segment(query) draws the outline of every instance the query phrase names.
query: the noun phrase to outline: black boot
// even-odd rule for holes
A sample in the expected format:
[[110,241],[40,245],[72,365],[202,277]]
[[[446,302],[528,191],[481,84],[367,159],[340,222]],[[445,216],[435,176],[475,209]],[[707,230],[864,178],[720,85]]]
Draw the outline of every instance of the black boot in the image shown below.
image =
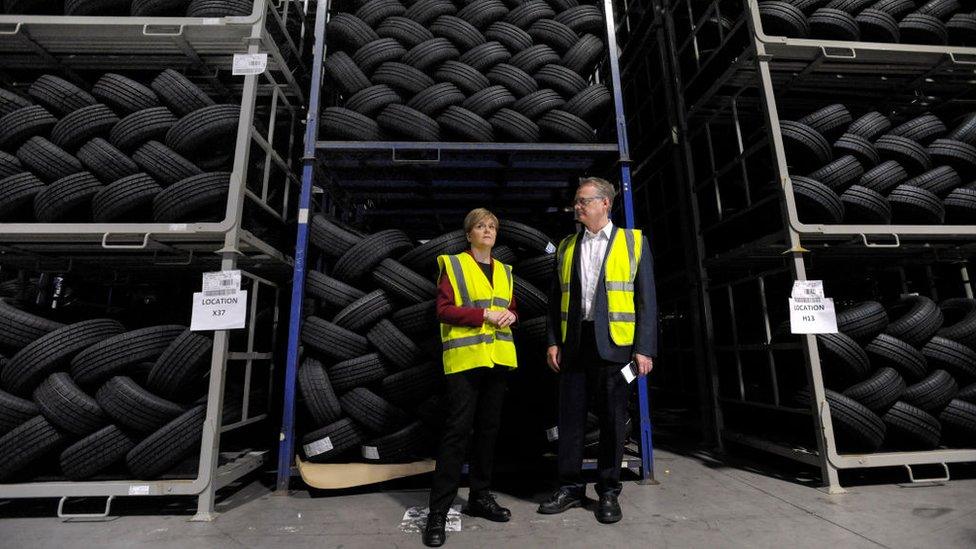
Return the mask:
[[428,516],[426,525],[423,536],[423,543],[429,547],[439,547],[444,544],[446,537],[445,529],[446,523],[446,513],[434,512],[430,512]]
[[554,514],[561,513],[571,508],[578,507],[583,504],[583,498],[568,488],[562,487],[552,494],[548,500],[540,504],[538,509],[538,513],[543,514]]
[[596,513],[596,517],[599,522],[606,524],[616,523],[621,520],[622,514],[617,495],[612,493],[606,493],[600,496],[599,504]]
[[490,492],[486,492],[471,497],[469,502],[462,510],[465,514],[475,517],[481,517],[496,522],[506,522],[510,520],[511,516],[510,510],[500,506]]

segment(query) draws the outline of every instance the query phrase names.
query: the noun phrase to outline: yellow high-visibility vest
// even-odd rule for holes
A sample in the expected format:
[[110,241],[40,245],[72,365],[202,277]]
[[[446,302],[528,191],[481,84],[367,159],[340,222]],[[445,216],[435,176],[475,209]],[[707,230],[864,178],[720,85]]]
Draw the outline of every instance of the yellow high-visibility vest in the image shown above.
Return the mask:
[[[634,293],[636,275],[642,252],[642,231],[635,229],[618,228],[608,246],[604,265],[610,335],[614,343],[619,346],[633,345],[636,322],[636,315]],[[560,321],[562,341],[566,340],[572,269],[578,234],[574,234],[562,240],[557,251],[557,265],[561,286]]]
[[[517,367],[516,352],[511,327],[497,328],[485,322],[479,327],[440,324],[441,339],[443,347],[443,364],[446,375],[480,367],[492,367],[497,364],[513,368]],[[493,310],[507,310],[513,296],[513,282],[512,267],[494,259],[493,284],[489,282],[473,257],[468,252],[455,255],[441,255],[437,259],[441,275],[446,274],[454,291],[455,305],[463,307],[475,307]]]

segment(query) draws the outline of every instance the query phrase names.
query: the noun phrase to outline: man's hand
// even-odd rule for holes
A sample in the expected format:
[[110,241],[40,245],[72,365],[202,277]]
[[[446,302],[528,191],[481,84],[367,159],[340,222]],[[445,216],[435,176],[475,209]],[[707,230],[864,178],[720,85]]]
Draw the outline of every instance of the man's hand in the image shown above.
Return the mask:
[[651,357],[641,354],[635,353],[635,360],[638,368],[638,372],[640,376],[646,376],[652,371],[653,367],[653,361]]
[[498,328],[503,328],[512,325],[517,319],[516,315],[510,311],[506,310],[498,310],[494,311],[490,310],[485,313],[485,321],[489,323],[489,324]]
[[557,345],[553,345],[548,347],[547,352],[547,362],[549,366],[553,371],[557,373],[560,371],[561,352],[561,348]]

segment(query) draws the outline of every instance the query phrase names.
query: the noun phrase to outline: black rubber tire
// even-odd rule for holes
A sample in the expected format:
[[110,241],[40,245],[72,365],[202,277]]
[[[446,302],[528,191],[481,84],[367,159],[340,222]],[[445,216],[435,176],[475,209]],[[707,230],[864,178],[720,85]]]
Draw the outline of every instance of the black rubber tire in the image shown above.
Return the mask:
[[443,371],[432,363],[425,363],[400,372],[396,372],[382,379],[379,385],[380,394],[390,402],[398,406],[412,409],[431,396],[438,386],[443,377]]
[[943,301],[938,305],[943,314],[944,320],[942,328],[938,331],[938,335],[965,345],[976,350],[976,302],[971,298],[951,298]]
[[495,140],[491,125],[483,118],[468,110],[458,106],[451,106],[438,116],[437,121],[446,137],[456,141],[473,142],[491,142]]
[[564,97],[572,97],[584,90],[587,86],[587,82],[578,74],[574,71],[561,65],[551,64],[541,68],[534,76],[541,89],[550,88]]
[[844,453],[860,453],[873,452],[881,446],[885,436],[885,424],[874,412],[852,399],[834,391],[828,389],[825,396],[829,406],[832,425],[838,450]]
[[170,128],[165,137],[165,144],[179,153],[191,159],[231,151],[236,141],[240,112],[240,105],[217,104],[190,113],[182,117]]
[[759,13],[763,32],[770,36],[783,36],[793,38],[807,38],[810,34],[810,27],[806,16],[800,8],[782,0],[770,0],[762,2],[759,6]]
[[0,151],[0,179],[16,175],[25,171],[19,159],[15,156],[6,152]]
[[521,51],[530,47],[533,45],[533,37],[526,31],[510,23],[502,21],[498,21],[488,26],[484,33],[487,40],[497,41],[510,51]]
[[846,133],[834,142],[833,147],[834,155],[840,157],[849,155],[857,159],[859,163],[866,168],[872,167],[878,164],[880,160],[878,153],[874,146],[867,138],[853,134]]
[[165,223],[186,222],[221,221],[225,216],[230,178],[230,172],[211,172],[188,177],[166,188],[156,196],[153,206],[153,221]]
[[[528,143],[538,142],[541,138],[541,132],[537,124],[529,118],[514,110],[506,108],[499,109],[488,121],[491,125],[493,130],[500,141],[510,141]],[[561,98],[558,102],[562,103]]]
[[601,33],[605,31],[605,23],[602,11],[597,7],[592,5],[584,4],[561,11],[561,12],[552,19],[567,26],[577,33]]
[[342,454],[362,443],[366,435],[365,431],[351,419],[343,418],[331,424],[306,434],[302,438],[301,454],[304,460],[314,463],[322,463]]
[[[391,38],[380,38],[364,45],[355,52],[351,58],[353,63],[357,66],[364,76],[374,71],[376,67],[385,62],[392,61],[398,61],[406,55],[407,51],[399,42]],[[349,85],[349,93],[353,93],[360,90]],[[348,73],[346,76],[351,77]]]
[[976,350],[971,349],[965,345],[937,335],[929,340],[921,350],[931,368],[938,368],[946,371],[961,384],[966,385],[976,381]]
[[391,321],[385,319],[380,321],[367,332],[367,338],[370,344],[376,349],[389,365],[398,370],[404,370],[417,364],[422,353],[421,349],[412,342],[410,338],[393,325]]
[[924,145],[932,142],[932,141],[945,135],[947,131],[945,124],[937,117],[931,114],[926,114],[908,121],[891,129],[888,133],[890,135],[896,135],[908,138],[918,142]]
[[388,402],[368,389],[360,387],[351,390],[340,397],[341,408],[348,416],[371,431],[378,433],[386,433],[394,431],[406,425],[408,421],[408,416],[404,411]]
[[976,404],[976,383],[963,387],[956,396],[956,398],[972,404]]
[[[913,346],[921,347],[941,328],[943,321],[943,315],[937,304],[929,298],[924,296],[907,296],[888,308],[890,321],[884,332],[892,336],[900,339]],[[906,377],[910,382],[915,379]]]
[[931,168],[932,162],[930,155],[922,145],[915,141],[907,138],[885,134],[875,142],[875,147],[881,160],[894,160],[904,167],[908,173],[915,174],[923,172]]
[[430,26],[430,23],[441,16],[448,15],[453,15],[457,13],[457,8],[451,0],[415,0],[409,8],[405,11],[404,16],[426,26]]
[[[349,97],[345,104],[345,108],[351,110],[368,117],[373,116],[378,112],[390,104],[402,104],[404,100],[390,87],[384,84],[380,84],[363,89]],[[340,131],[342,126],[332,122],[333,126],[339,126]]]
[[597,141],[594,129],[583,120],[562,110],[554,109],[541,116],[537,122],[544,135],[561,142],[582,143],[592,143]]
[[955,13],[946,24],[949,44],[954,46],[971,47],[976,46],[976,13]]
[[326,34],[331,45],[339,46],[334,50],[348,49],[345,51],[355,51],[367,43],[380,38],[380,28],[374,29],[361,19],[350,13],[338,12],[331,15],[326,28]]
[[933,415],[938,415],[958,393],[959,387],[955,379],[947,371],[939,369],[934,371],[924,379],[906,388],[900,399]]
[[86,480],[107,469],[124,458],[127,453],[136,446],[136,440],[128,434],[114,425],[107,425],[72,444],[63,450],[60,455],[59,462],[62,473],[70,480],[79,481]]
[[33,401],[15,396],[0,390],[0,437],[40,413],[40,409]]
[[321,362],[308,356],[303,362],[298,373],[298,385],[306,407],[310,414],[315,426],[322,426],[330,424],[339,419],[341,412],[340,404],[325,368]]
[[962,185],[962,180],[956,171],[951,166],[938,166],[938,167],[905,181],[904,184],[924,189],[940,197],[945,197],[954,189]]
[[886,427],[886,445],[894,448],[918,450],[929,450],[937,447],[941,436],[941,427],[938,419],[923,410],[905,402],[898,401],[882,417]]
[[430,433],[421,421],[417,421],[397,431],[375,438],[364,441],[361,447],[361,456],[370,463],[403,463],[415,461],[430,455],[432,446]]
[[[0,89],[0,117],[4,116],[18,109],[32,105],[32,101],[12,91]],[[531,46],[531,40],[529,44]]]
[[79,436],[85,436],[105,426],[109,420],[96,400],[80,389],[66,372],[57,372],[51,375],[36,388],[33,393],[33,398],[42,414],[55,426],[69,433]]
[[817,340],[820,351],[820,363],[826,385],[832,387],[841,387],[864,380],[871,373],[871,365],[868,355],[855,340],[841,333],[832,334],[817,334]]
[[314,349],[326,355],[340,360],[344,360],[364,355],[368,352],[369,344],[366,338],[318,317],[313,316],[306,319],[303,323],[301,337],[302,342]]
[[82,16],[101,15],[105,16],[116,15],[129,15],[129,0],[65,0],[64,5],[64,11],[65,15],[74,16]]
[[948,139],[937,139],[929,145],[927,152],[933,163],[948,165],[952,167],[961,175],[968,178],[973,177],[976,173],[976,146],[960,141]]
[[415,271],[427,274],[436,273],[437,269],[436,257],[440,255],[451,255],[460,253],[469,248],[464,230],[458,229],[433,238],[409,251],[399,258],[400,263]]
[[890,335],[882,333],[877,336],[864,347],[872,364],[876,367],[890,366],[900,373],[907,383],[914,383],[922,379],[927,373],[927,362],[923,354],[910,344]]
[[964,142],[971,144],[976,143],[976,113],[970,113],[962,118],[953,130],[947,133],[945,138]]
[[320,123],[322,136],[327,139],[367,141],[375,141],[380,139],[380,127],[373,119],[366,115],[349,109],[338,107],[326,107],[320,118]]
[[432,71],[434,67],[447,61],[457,60],[461,55],[457,48],[447,39],[436,37],[421,43],[415,46],[408,52],[403,55],[401,61],[422,71],[428,72]]
[[345,229],[322,215],[318,214],[313,216],[309,225],[309,236],[311,243],[332,259],[340,257],[363,238]]
[[829,224],[840,223],[845,217],[844,205],[839,196],[831,189],[818,181],[800,176],[792,176],[791,181],[799,219],[802,223],[825,223]]
[[154,178],[161,186],[168,186],[192,176],[204,173],[201,169],[189,160],[165,145],[157,141],[149,141],[137,149],[132,155],[132,159],[138,167]]
[[888,198],[892,211],[893,223],[900,224],[938,225],[943,223],[945,218],[945,210],[942,202],[936,194],[924,189],[905,184],[901,184],[889,193]]
[[891,14],[894,18],[899,19],[905,15],[915,10],[916,6],[915,0],[879,0],[871,6],[871,9],[882,11]]
[[948,41],[948,32],[945,23],[933,16],[917,13],[911,13],[904,17],[899,23],[899,29],[902,43],[913,44],[938,45],[945,45]]
[[871,189],[854,184],[839,197],[844,207],[844,222],[850,224],[874,224],[887,225],[891,223],[892,217],[892,210],[889,201],[881,194]]
[[340,311],[333,317],[332,322],[341,327],[356,332],[361,332],[366,330],[382,318],[388,316],[393,310],[393,303],[389,296],[382,290],[374,290]]
[[187,17],[206,18],[241,17],[251,15],[255,5],[249,0],[190,0],[187,10]]
[[306,273],[306,290],[308,294],[323,301],[324,303],[337,310],[347,306],[357,299],[362,297],[366,294],[360,290],[341,281],[316,271],[310,271]]
[[499,0],[474,0],[466,5],[458,11],[456,15],[479,29],[484,30],[490,25],[505,18],[509,11],[507,7]]
[[512,57],[510,52],[503,46],[499,43],[494,41],[488,41],[473,48],[461,55],[458,59],[459,62],[466,64],[483,73],[488,71],[497,64],[508,62]]
[[540,316],[546,314],[546,309],[548,300],[545,293],[534,285],[526,280],[518,276],[514,276],[514,286],[513,291],[514,297],[519,309],[519,315],[521,319],[528,319]]
[[92,94],[95,98],[111,107],[117,112],[127,114],[159,105],[159,99],[153,90],[133,80],[121,75],[112,73],[104,73],[95,83],[92,89]]
[[34,197],[34,216],[37,221],[43,223],[66,222],[86,222],[91,220],[91,200],[102,187],[99,181],[91,174],[87,172],[81,172],[62,178],[52,183]]
[[550,19],[556,16],[555,11],[543,0],[526,0],[509,12],[505,17],[505,21],[523,29],[528,29],[537,21],[541,19]]
[[428,116],[416,110],[402,105],[390,104],[377,117],[377,121],[380,127],[389,131],[394,134],[413,140],[422,141],[438,141],[440,137],[440,131],[437,122]]
[[168,131],[177,123],[177,119],[172,112],[165,107],[154,107],[129,114],[113,127],[109,135],[109,141],[124,152],[132,151],[151,140],[162,141],[166,136]]
[[543,232],[528,225],[518,222],[506,219],[501,221],[499,225],[498,236],[499,242],[506,243],[513,246],[524,248],[539,254],[553,254],[556,250],[556,246],[548,236]]
[[893,160],[888,160],[879,164],[866,172],[858,181],[858,185],[868,188],[884,195],[908,179],[908,174],[902,166],[897,162]]
[[370,80],[364,72],[360,69],[349,55],[341,51],[329,54],[323,64],[323,68],[331,81],[335,83],[344,94],[351,95],[370,86],[371,84]]
[[0,482],[7,482],[49,453],[54,451],[61,447],[67,440],[65,435],[51,424],[43,416],[39,415],[28,420],[0,437]]
[[426,335],[431,335],[436,336],[438,323],[436,315],[436,308],[434,299],[408,306],[393,313],[390,318],[391,322],[404,333],[410,336],[415,337]]
[[579,36],[575,31],[564,24],[552,19],[540,19],[532,24],[528,29],[528,35],[538,44],[545,44],[549,46],[558,53],[564,54],[579,40]]
[[946,212],[945,223],[953,225],[965,225],[976,224],[976,189],[968,188],[960,188],[952,191],[943,201]]
[[115,376],[106,381],[96,393],[97,402],[105,412],[109,416],[118,424],[138,432],[145,433],[152,432],[183,413],[184,409],[180,405],[157,396],[138,385],[134,380],[125,376]]
[[847,129],[845,133],[858,135],[867,139],[874,139],[887,132],[892,126],[891,122],[889,118],[876,111],[871,111],[854,120]]
[[385,258],[377,265],[371,276],[376,285],[385,290],[399,301],[404,303],[413,304],[419,303],[434,297],[436,293],[436,287],[431,280],[416,273],[393,259]]
[[[495,85],[500,85],[508,89],[517,98],[523,97],[538,90],[538,85],[534,78],[527,72],[518,66],[505,63],[499,63],[486,73],[488,80]],[[514,61],[518,56],[517,55],[511,59]]]
[[595,35],[591,34],[585,34],[562,57],[560,64],[576,72],[582,76],[588,75],[604,55],[605,52],[602,40]]
[[842,394],[857,401],[878,414],[884,414],[904,393],[906,386],[904,380],[897,371],[889,367],[884,367],[876,371],[871,377],[864,381],[848,387]]
[[197,450],[201,443],[204,422],[206,415],[206,405],[198,405],[186,411],[141,441],[126,454],[126,464],[130,472],[138,479],[152,479],[167,472]]
[[186,14],[187,0],[132,0],[130,8],[130,15],[141,17],[164,16],[182,17]]
[[845,155],[837,158],[828,164],[806,175],[806,177],[817,181],[823,184],[838,192],[842,192],[863,175],[863,167],[859,161],[854,157],[850,155]]
[[874,3],[877,0],[830,0],[824,7],[840,10],[851,14],[852,15],[856,15]]
[[163,188],[151,177],[143,172],[120,179],[102,188],[92,199],[92,208],[93,220],[98,223],[129,222],[138,223],[151,217],[153,200]]
[[901,41],[901,36],[897,19],[887,12],[869,8],[864,10],[855,17],[855,21],[859,27],[861,39],[866,42],[897,43]]
[[491,254],[494,259],[508,265],[512,265],[519,260],[513,249],[507,245],[502,244],[494,247]]
[[16,155],[25,168],[44,181],[51,182],[85,171],[78,159],[55,144],[40,136],[33,136],[17,149]]
[[75,110],[61,118],[51,131],[51,142],[67,150],[75,151],[84,143],[92,138],[107,135],[112,128],[119,122],[119,118],[105,104],[98,103]]
[[865,301],[838,312],[836,319],[839,331],[858,341],[868,341],[883,332],[889,321],[884,307],[876,301]]
[[32,105],[15,110],[0,118],[0,149],[8,151],[16,150],[22,143],[34,136],[47,136],[58,120],[40,105]]
[[452,15],[442,15],[433,21],[430,26],[430,32],[435,36],[444,38],[450,40],[460,51],[464,51],[486,42],[485,35],[475,27],[466,21]]
[[[954,13],[962,10],[959,0],[929,0],[919,6],[916,12],[922,14],[930,15],[936,17],[941,20],[947,20]],[[971,9],[970,5],[967,9]]]
[[97,103],[96,99],[86,91],[63,79],[50,74],[44,74],[35,80],[28,89],[28,95],[40,104],[54,112],[65,115],[83,107]]
[[371,353],[339,362],[328,368],[328,373],[333,389],[339,393],[344,393],[357,387],[370,385],[388,375],[384,359],[377,353]]
[[442,64],[435,73],[435,77],[438,81],[453,84],[465,94],[470,95],[474,94],[492,85],[488,80],[481,72],[474,68],[458,61],[449,60]]
[[502,108],[511,107],[517,100],[508,89],[503,86],[497,85],[493,85],[477,92],[468,97],[461,105],[462,108],[482,118],[488,118]]
[[36,195],[46,188],[43,182],[27,171],[0,180],[0,220],[8,222],[16,221],[29,222],[34,221],[32,208]]
[[165,69],[151,82],[150,86],[164,104],[174,113],[181,116],[208,106],[215,104],[213,99],[183,75],[171,69]]
[[830,144],[819,132],[804,124],[793,121],[786,120],[780,122],[780,127],[788,162],[795,169],[805,171],[823,166],[832,160],[832,154]]
[[539,288],[549,288],[556,274],[556,254],[546,254],[540,256],[529,258],[518,263],[513,272],[518,272],[520,277],[524,278]]
[[174,340],[186,330],[186,326],[174,325],[161,325],[148,327],[119,334],[89,346],[74,356],[71,362],[71,374],[80,385],[93,386],[114,375],[125,373],[126,369],[137,364],[155,359],[161,355]]
[[385,19],[376,29],[375,34],[379,37],[395,39],[407,48],[411,48],[422,42],[432,39],[434,35],[427,27],[411,19],[401,16],[392,16]]
[[212,359],[212,339],[190,330],[185,330],[173,340],[162,352],[153,364],[146,379],[146,387],[153,392],[165,398],[179,402],[183,402],[195,399],[204,387],[203,382],[210,371]]
[[362,239],[347,250],[334,265],[333,276],[348,282],[358,281],[363,277],[385,258],[397,256],[412,248],[413,244],[409,237],[399,229],[389,229],[372,234]]
[[571,98],[561,109],[582,119],[591,124],[597,124],[606,114],[610,109],[613,103],[613,96],[609,89],[602,84],[595,84],[588,87]]
[[852,122],[852,116],[844,104],[832,104],[817,110],[799,119],[798,122],[807,125],[826,137],[835,137],[841,134]]
[[136,174],[140,171],[140,166],[112,144],[100,137],[96,137],[79,148],[76,156],[84,167],[98,178],[102,183],[110,183],[124,177]]
[[948,445],[971,448],[976,437],[976,405],[959,399],[953,399],[938,417],[943,431],[942,441]]
[[853,16],[845,11],[829,8],[820,8],[808,17],[811,37],[828,40],[851,41],[859,41],[861,37],[859,27]]
[[541,89],[516,101],[511,105],[511,109],[521,114],[531,120],[536,120],[548,112],[555,109],[561,109],[566,104],[560,95],[551,89]]

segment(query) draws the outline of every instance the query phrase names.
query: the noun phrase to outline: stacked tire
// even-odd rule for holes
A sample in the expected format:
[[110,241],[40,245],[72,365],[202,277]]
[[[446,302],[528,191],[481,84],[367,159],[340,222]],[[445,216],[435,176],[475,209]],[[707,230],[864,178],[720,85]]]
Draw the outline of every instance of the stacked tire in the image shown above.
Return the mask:
[[965,115],[951,129],[938,117],[927,113],[902,121],[894,121],[878,112],[869,112],[855,119],[845,105],[834,103],[796,120],[781,121],[781,132],[786,152],[799,219],[805,223],[840,224],[863,224],[970,225],[976,222],[976,113]]
[[603,12],[596,6],[574,2],[538,0],[515,4],[494,0],[418,0],[402,4],[397,0],[371,0],[359,4],[357,11],[335,13],[328,24],[329,53],[323,65],[328,76],[327,88],[336,91],[336,105],[323,110],[320,129],[325,139],[363,141],[565,142],[586,143],[599,140],[594,127],[600,125],[613,100],[605,85],[590,82],[592,74],[605,57]]
[[64,325],[30,314],[0,301],[0,344],[7,356],[0,371],[0,482],[22,482],[38,475],[60,474],[73,481],[107,476],[149,480],[173,472],[188,474],[183,464],[199,450],[206,407],[206,377],[209,372],[212,343],[209,338],[178,325],[158,325],[129,330],[115,320],[104,318],[91,319]]
[[839,333],[817,335],[821,366],[837,444],[842,452],[873,452],[883,447],[895,450],[929,450],[940,446],[976,448],[976,301],[969,298],[952,298],[937,304],[925,296],[907,296],[887,308],[874,301],[861,302],[838,313],[837,318]]
[[856,41],[929,45],[976,46],[976,13],[968,3],[957,0],[930,0],[919,4],[912,0],[761,0],[759,4],[760,19],[765,33],[769,35],[844,41]]
[[252,0],[192,0],[185,2],[142,0],[122,1],[86,0],[38,0],[28,1],[6,0],[0,6],[0,13],[23,15],[115,16],[162,17],[190,17],[209,18],[250,16],[253,12],[254,4]]
[[149,220],[160,223],[220,221],[224,219],[240,110],[240,105],[220,104],[181,74],[168,68],[146,84],[116,73],[105,73],[87,90],[54,75],[44,74],[32,82],[24,94],[12,89],[0,89],[0,222],[79,223],[143,223]]
[[[307,274],[305,293],[305,317],[302,330],[303,357],[298,376],[298,387],[308,415],[301,421],[307,425],[298,448],[303,459],[313,462],[357,461],[376,462],[403,462],[430,456],[443,421],[441,346],[435,308],[437,255],[459,253],[469,247],[463,231],[452,231],[417,245],[400,230],[386,230],[368,235],[317,214],[310,223],[310,240],[330,267],[328,273],[312,271]],[[533,360],[542,369],[547,296],[538,286],[546,284],[554,271],[554,244],[542,233],[527,225],[502,221],[494,257],[515,267],[515,297],[520,319],[514,328],[521,366],[516,372],[533,370],[533,365],[522,361]]]

